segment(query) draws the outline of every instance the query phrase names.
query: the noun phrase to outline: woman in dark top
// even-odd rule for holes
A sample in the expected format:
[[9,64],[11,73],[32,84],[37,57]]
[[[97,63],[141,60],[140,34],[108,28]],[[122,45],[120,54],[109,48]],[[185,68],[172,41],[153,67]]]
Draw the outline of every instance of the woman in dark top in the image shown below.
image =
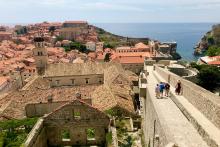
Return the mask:
[[167,96],[169,96],[170,86],[167,82],[165,85],[165,96],[169,97]]
[[181,89],[182,89],[180,80],[178,80],[175,88],[176,88],[175,91],[177,95],[180,95]]

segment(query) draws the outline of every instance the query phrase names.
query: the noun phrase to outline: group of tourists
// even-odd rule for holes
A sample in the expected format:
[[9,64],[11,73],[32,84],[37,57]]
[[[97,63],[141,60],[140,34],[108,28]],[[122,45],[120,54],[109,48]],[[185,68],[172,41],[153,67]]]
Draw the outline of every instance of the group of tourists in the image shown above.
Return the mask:
[[156,95],[157,98],[161,98],[165,95],[167,97],[169,97],[170,87],[169,83],[161,82],[160,83],[156,85],[155,91]]
[[[160,83],[156,85],[155,91],[157,99],[158,98],[163,98],[163,96],[168,97],[169,97],[170,90],[170,86],[169,83],[161,82]],[[176,85],[175,88],[175,93],[178,95],[180,95],[182,91],[182,86],[180,80],[178,80]]]

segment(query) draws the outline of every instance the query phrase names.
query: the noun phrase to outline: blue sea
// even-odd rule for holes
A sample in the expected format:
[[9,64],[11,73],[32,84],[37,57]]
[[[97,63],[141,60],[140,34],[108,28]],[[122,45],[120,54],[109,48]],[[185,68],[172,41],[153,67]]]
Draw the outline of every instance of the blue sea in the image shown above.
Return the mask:
[[198,58],[193,55],[194,49],[194,47],[200,40],[205,33],[211,30],[213,24],[215,23],[100,23],[96,24],[93,24],[115,34],[130,37],[147,37],[161,41],[176,41],[178,44],[177,52],[181,55],[183,60],[192,61],[197,59]]

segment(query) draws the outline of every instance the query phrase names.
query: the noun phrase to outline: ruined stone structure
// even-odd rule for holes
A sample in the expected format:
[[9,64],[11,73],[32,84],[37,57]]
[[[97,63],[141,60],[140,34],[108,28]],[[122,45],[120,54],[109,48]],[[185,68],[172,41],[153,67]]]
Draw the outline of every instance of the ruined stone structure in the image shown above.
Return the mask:
[[78,146],[76,145],[87,146],[91,145],[106,146],[106,134],[108,131],[110,120],[108,116],[102,112],[88,104],[80,100],[74,100],[61,106],[38,121],[37,123],[29,135],[25,143],[25,147],[36,147],[59,146]]

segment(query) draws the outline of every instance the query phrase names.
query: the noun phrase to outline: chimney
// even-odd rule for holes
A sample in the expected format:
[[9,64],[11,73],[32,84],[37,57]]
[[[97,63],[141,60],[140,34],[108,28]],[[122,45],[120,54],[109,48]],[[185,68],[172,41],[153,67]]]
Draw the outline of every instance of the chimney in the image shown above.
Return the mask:
[[48,103],[52,103],[53,101],[53,95],[49,95],[47,99],[48,101]]
[[81,99],[81,95],[78,91],[75,95],[75,96],[77,99]]

